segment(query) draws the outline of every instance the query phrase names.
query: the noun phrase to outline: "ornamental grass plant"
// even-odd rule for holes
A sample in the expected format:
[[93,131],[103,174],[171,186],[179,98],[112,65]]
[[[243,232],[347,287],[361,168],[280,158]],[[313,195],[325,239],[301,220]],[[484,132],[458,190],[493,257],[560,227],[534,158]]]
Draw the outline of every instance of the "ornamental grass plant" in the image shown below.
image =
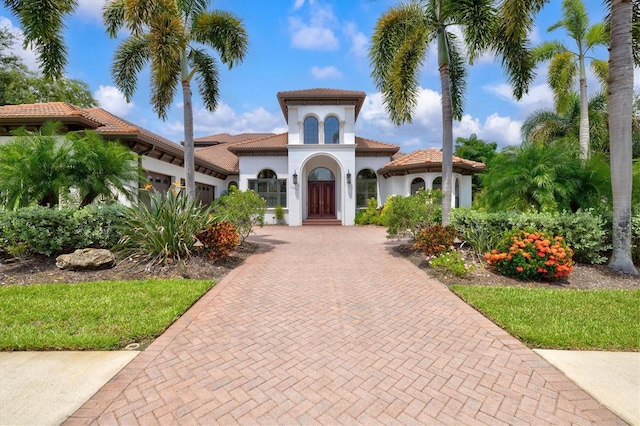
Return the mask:
[[569,275],[573,269],[572,250],[561,236],[555,236],[541,232],[528,232],[524,230],[515,230],[506,232],[498,247],[485,255],[485,260],[499,272],[504,275],[525,280],[529,279],[538,280],[555,280]]

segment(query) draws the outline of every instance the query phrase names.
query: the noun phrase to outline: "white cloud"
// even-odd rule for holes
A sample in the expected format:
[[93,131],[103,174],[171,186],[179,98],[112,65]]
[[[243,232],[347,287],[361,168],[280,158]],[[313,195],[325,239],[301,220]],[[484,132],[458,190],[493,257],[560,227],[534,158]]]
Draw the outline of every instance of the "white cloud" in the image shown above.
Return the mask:
[[317,79],[339,79],[343,77],[343,74],[334,66],[330,66],[324,67],[312,66],[311,71],[312,75]]
[[[381,141],[399,144],[405,151],[428,147],[441,148],[442,144],[442,124],[440,94],[430,89],[421,89],[418,99],[418,104],[415,111],[413,123],[396,126],[391,122],[384,107],[382,95],[378,93],[368,95],[361,111],[356,131],[361,136]],[[468,114],[464,115],[461,121],[454,121],[453,130],[454,139],[458,137],[468,137],[474,132],[479,138],[489,141],[495,141],[501,146],[512,145],[520,143],[520,132],[521,122],[508,117],[504,117],[495,113],[483,120]]]
[[22,44],[24,39],[23,32],[19,27],[14,26],[13,22],[8,18],[0,15],[0,27],[6,27],[15,37],[14,45],[10,48],[11,52],[21,58],[23,62],[30,70],[34,71],[38,70],[38,61],[35,53],[31,48],[23,49]]
[[363,58],[368,56],[368,48],[369,42],[366,36],[361,32],[357,31],[357,26],[353,23],[348,23],[344,25],[343,30],[344,33],[350,41],[351,47],[349,53],[357,57]]
[[[224,133],[234,134],[245,133],[282,133],[287,131],[283,117],[279,114],[272,114],[264,108],[260,107],[250,111],[239,113],[225,103],[221,102],[213,113],[202,106],[198,106],[194,105],[194,112],[193,116],[194,124],[194,132],[197,137],[213,134]],[[164,125],[162,132],[177,140],[184,140],[184,126],[182,120],[170,122]]]
[[519,101],[514,98],[512,93],[512,89],[510,85],[506,83],[501,83],[497,84],[490,84],[483,86],[483,90],[488,93],[492,94],[503,100],[509,101],[518,107],[522,115],[528,115],[535,111],[543,109],[553,109],[553,94],[547,83],[536,84],[531,87],[528,93],[523,96]]
[[289,18],[289,29],[291,36],[291,43],[293,47],[302,49],[331,51],[339,48],[339,42],[332,28],[337,22],[330,5],[323,6],[311,1],[310,4],[310,18],[309,22],[305,22],[298,17],[293,16]]
[[104,5],[106,4],[108,0],[78,0],[78,5],[76,10],[76,14],[80,17],[88,20],[95,21],[102,23],[103,18],[102,13]]
[[134,102],[127,103],[124,96],[116,87],[100,85],[98,90],[93,93],[93,95],[102,108],[117,116],[124,117],[128,115],[133,110],[135,106]]
[[304,5],[305,1],[306,0],[295,0],[294,6],[294,10],[298,10],[299,9]]

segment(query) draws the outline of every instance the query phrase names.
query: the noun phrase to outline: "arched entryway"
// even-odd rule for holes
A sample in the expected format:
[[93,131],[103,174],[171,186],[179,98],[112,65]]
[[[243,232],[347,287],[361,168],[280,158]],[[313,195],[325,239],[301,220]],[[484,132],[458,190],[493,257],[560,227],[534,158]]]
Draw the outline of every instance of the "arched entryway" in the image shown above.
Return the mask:
[[317,167],[310,172],[308,176],[308,218],[312,219],[317,218],[336,218],[335,176],[332,171],[324,167]]

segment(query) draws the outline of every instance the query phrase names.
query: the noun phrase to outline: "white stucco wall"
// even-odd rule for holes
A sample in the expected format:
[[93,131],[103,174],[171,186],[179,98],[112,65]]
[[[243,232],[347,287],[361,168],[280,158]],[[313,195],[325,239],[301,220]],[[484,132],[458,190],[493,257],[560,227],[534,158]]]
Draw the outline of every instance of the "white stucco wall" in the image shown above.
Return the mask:
[[[440,172],[407,174],[402,176],[394,176],[387,179],[382,178],[380,183],[381,191],[384,195],[382,199],[382,205],[388,196],[398,195],[407,196],[411,194],[411,182],[416,178],[421,177],[425,182],[426,189],[433,189],[433,181],[438,177],[442,177]],[[452,201],[452,207],[455,207],[455,179],[459,184],[458,191],[459,207],[471,207],[472,201],[472,177],[453,172]]]
[[355,144],[355,107],[347,105],[305,105],[303,106],[288,106],[288,113],[289,132],[288,141],[289,145],[299,145],[304,144],[303,138],[304,132],[304,119],[309,116],[317,117],[319,124],[319,140],[320,144],[324,144],[324,120],[331,115],[339,119],[340,125],[340,144],[346,144],[351,145]]

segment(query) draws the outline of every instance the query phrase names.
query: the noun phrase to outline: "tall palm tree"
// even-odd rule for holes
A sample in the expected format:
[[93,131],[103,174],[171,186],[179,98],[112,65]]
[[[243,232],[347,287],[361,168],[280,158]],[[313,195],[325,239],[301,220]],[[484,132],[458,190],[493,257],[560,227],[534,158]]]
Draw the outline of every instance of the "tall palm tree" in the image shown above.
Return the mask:
[[570,105],[574,80],[579,79],[580,107],[579,139],[582,160],[589,157],[589,122],[586,72],[585,61],[590,58],[590,63],[596,74],[600,76],[602,80],[606,80],[606,62],[588,56],[596,46],[607,46],[609,38],[605,23],[595,23],[589,27],[589,19],[582,0],[563,0],[562,6],[563,18],[548,28],[548,33],[562,27],[576,43],[575,52],[560,41],[550,41],[544,42],[533,49],[534,58],[538,61],[545,61],[550,60],[548,78],[549,86],[553,89],[556,110],[560,113],[566,112]]
[[231,68],[241,62],[246,54],[248,39],[246,31],[240,19],[230,13],[222,11],[206,11],[210,0],[160,0],[150,1],[128,0],[111,0],[104,8],[104,20],[110,37],[116,37],[118,30],[125,27],[132,33],[116,50],[112,71],[116,86],[122,91],[126,99],[130,100],[136,88],[138,74],[147,63],[151,64],[151,101],[154,110],[161,119],[166,119],[168,108],[173,101],[177,87],[180,82],[183,97],[186,194],[195,199],[193,120],[191,81],[195,76],[200,94],[207,110],[215,111],[219,97],[219,77],[216,59],[206,50],[206,46],[216,51],[221,62]]
[[[518,96],[523,94],[532,77],[530,71],[532,64],[523,46],[522,34],[515,31],[523,27],[513,28],[513,37],[502,37],[510,42],[497,45],[494,30],[498,25],[499,12],[491,0],[473,0],[462,2],[451,0],[414,0],[391,8],[378,20],[373,36],[369,54],[373,81],[382,94],[384,103],[391,120],[397,125],[412,121],[418,95],[420,70],[430,47],[435,44],[437,48],[442,100],[443,150],[442,177],[443,181],[442,224],[447,225],[451,206],[453,137],[452,133],[453,119],[461,119],[463,110],[463,101],[466,85],[466,72],[463,45],[467,47],[470,63],[485,50],[492,48],[503,55],[503,63],[508,70]],[[454,26],[461,28],[463,39],[459,39],[450,29]]]
[[20,20],[24,33],[24,48],[33,47],[41,66],[43,75],[50,80],[61,77],[67,62],[67,50],[62,33],[65,27],[64,17],[74,11],[77,5],[77,0],[3,0],[4,5]]
[[632,35],[634,8],[640,2],[629,0],[611,0],[611,32],[608,93],[609,103],[609,118],[611,173],[613,201],[613,251],[608,267],[614,270],[634,275],[639,275],[631,257],[631,205],[632,183],[632,144],[633,78],[634,59]]

